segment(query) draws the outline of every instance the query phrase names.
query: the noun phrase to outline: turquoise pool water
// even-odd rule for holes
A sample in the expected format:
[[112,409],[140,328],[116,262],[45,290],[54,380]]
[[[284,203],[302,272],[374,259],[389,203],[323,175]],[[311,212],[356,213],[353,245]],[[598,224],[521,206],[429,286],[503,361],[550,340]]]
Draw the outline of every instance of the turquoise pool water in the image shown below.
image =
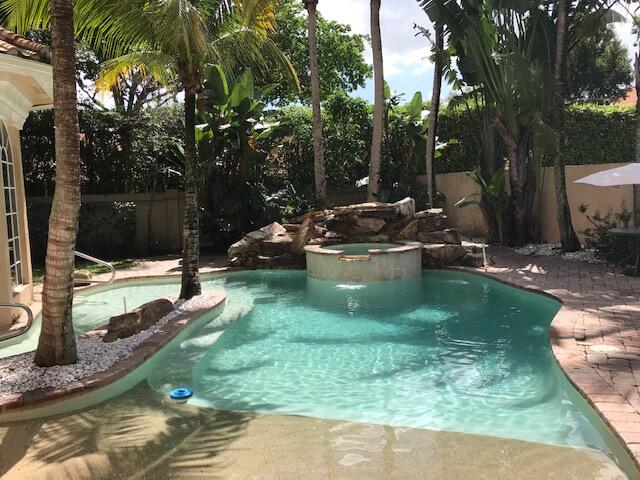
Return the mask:
[[324,247],[331,250],[338,250],[342,251],[346,255],[354,256],[363,255],[368,255],[370,249],[386,250],[400,246],[401,245],[389,243],[357,243],[353,244],[343,244]]
[[[613,436],[564,377],[552,357],[547,336],[548,326],[560,305],[549,298],[514,289],[482,277],[458,272],[426,271],[421,277],[376,283],[344,285],[307,278],[305,271],[251,271],[204,278],[203,290],[225,289],[228,301],[223,313],[181,342],[167,347],[155,362],[148,380],[151,387],[164,395],[177,386],[191,386],[196,394],[190,403],[220,409],[290,414],[491,435],[570,446],[596,448],[612,455]],[[122,312],[124,296],[130,309],[148,300],[177,292],[177,279],[157,281],[134,282],[88,291],[75,299],[74,322],[79,332],[103,325],[109,316]],[[3,357],[13,348],[34,348],[36,338],[0,350]],[[222,331],[219,325],[231,323]]]

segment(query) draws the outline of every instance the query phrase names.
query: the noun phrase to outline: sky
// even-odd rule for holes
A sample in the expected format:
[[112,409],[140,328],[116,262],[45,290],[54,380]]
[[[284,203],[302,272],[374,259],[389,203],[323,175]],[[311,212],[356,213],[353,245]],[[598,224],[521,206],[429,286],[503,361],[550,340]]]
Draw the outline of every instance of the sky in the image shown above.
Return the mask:
[[[427,27],[432,27],[427,16],[415,0],[383,0],[380,14],[385,78],[395,92],[405,93],[404,100],[409,100],[415,91],[421,91],[425,99],[429,99],[433,80],[433,66],[429,59],[430,45],[427,39],[421,36],[416,36],[415,24]],[[326,18],[350,25],[354,32],[368,35],[370,31],[369,18],[369,2],[365,0],[318,0],[318,11]],[[631,23],[616,23],[616,30],[619,37],[628,48],[631,54],[634,50],[634,37],[631,32]],[[360,89],[353,94],[373,101],[373,82],[369,81],[364,89]],[[365,55],[367,61],[371,63],[371,51],[368,45]],[[447,95],[451,89],[443,84],[443,95]]]

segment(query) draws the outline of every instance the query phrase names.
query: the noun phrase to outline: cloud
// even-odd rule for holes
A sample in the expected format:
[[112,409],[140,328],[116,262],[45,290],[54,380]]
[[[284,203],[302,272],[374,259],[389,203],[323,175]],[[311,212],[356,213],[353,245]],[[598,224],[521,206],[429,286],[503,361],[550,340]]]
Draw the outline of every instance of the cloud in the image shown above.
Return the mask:
[[[414,0],[384,1],[381,8],[381,31],[383,47],[385,77],[390,78],[396,76],[423,74],[430,68],[430,63],[424,58],[429,56],[429,45],[428,40],[421,36],[416,36],[415,24],[428,27],[430,23],[427,16]],[[318,4],[318,10],[326,18],[350,25],[355,33],[370,35],[369,3],[362,0],[320,0]],[[371,63],[372,55],[369,47],[365,54],[366,60]]]

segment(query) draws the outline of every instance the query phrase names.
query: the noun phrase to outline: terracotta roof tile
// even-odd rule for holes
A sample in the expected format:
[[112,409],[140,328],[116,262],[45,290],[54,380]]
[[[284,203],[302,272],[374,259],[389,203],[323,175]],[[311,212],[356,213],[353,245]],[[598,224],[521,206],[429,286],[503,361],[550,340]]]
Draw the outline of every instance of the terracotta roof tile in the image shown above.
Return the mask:
[[0,27],[0,54],[4,54],[16,56],[23,58],[32,59],[36,61],[47,62],[50,60],[50,50],[48,47],[29,40],[14,33],[4,28]]

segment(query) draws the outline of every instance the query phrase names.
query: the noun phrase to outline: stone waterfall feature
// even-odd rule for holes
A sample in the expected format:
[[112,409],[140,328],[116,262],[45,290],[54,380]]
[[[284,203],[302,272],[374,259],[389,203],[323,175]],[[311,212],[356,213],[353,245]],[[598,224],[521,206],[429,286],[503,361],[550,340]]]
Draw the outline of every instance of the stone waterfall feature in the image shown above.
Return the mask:
[[477,259],[469,247],[462,247],[459,230],[449,228],[442,209],[432,209],[416,212],[413,198],[406,198],[396,203],[366,203],[335,207],[327,210],[311,211],[293,220],[288,224],[273,223],[249,233],[229,248],[228,255],[232,265],[254,269],[285,268],[305,268],[305,247],[309,245],[322,247],[342,244],[365,243],[394,243],[402,241],[422,242],[422,266],[437,267],[450,265],[477,264]]

